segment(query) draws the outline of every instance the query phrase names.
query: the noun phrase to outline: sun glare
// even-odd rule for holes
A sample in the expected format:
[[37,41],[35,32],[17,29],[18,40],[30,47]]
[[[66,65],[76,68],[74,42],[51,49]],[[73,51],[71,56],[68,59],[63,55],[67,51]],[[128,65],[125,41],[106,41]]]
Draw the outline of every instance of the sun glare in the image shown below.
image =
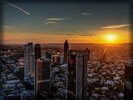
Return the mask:
[[110,34],[106,36],[107,41],[110,43],[114,43],[116,38],[116,36],[112,34]]

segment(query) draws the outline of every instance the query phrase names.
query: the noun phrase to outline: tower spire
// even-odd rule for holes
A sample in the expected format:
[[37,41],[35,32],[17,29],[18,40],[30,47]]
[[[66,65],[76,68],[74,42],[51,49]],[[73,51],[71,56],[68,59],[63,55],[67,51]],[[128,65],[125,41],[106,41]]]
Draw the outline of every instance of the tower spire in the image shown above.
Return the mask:
[[69,48],[68,42],[66,38],[64,45],[64,63],[67,63],[67,52]]

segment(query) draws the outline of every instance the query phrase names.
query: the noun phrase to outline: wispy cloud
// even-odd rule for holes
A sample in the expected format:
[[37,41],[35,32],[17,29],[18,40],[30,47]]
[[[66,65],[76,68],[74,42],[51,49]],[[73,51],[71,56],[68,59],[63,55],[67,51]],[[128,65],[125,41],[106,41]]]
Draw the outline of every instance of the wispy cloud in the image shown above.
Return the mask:
[[6,25],[4,26],[2,27],[4,28],[14,28],[11,26]]
[[10,29],[14,27],[6,25],[4,26],[0,26],[0,29],[4,29],[7,28],[5,29]]
[[89,16],[94,14],[85,12],[83,13],[79,13],[82,15],[88,15]]
[[44,20],[52,21],[56,21],[65,20],[69,18],[49,18]]
[[55,24],[59,21],[65,20],[69,18],[48,18],[46,19],[45,19],[44,23],[45,25],[50,24]]
[[52,21],[44,21],[44,24],[47,24],[45,25],[50,24],[56,24],[58,22]]
[[128,24],[122,24],[118,25],[113,25],[101,27],[102,28],[107,28],[108,29],[113,28],[113,29],[117,28],[121,28],[131,26]]
[[31,14],[27,11],[21,8],[20,7],[13,4],[7,1],[5,1],[7,4],[19,10],[27,15],[29,15]]

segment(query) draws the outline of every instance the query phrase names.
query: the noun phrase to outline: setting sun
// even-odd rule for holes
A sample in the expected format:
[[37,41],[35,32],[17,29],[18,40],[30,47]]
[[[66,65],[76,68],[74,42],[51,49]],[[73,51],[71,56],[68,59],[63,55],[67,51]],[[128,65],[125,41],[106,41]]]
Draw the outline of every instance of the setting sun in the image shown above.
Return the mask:
[[108,42],[110,43],[115,42],[116,36],[112,34],[110,34],[106,36]]

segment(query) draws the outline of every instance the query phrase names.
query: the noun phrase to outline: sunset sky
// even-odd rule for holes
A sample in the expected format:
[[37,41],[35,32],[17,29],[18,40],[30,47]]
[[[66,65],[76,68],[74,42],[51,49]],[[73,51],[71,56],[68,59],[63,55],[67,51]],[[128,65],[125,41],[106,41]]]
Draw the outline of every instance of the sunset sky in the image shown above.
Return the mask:
[[128,43],[130,42],[129,21],[129,5],[124,3],[115,3],[109,3],[111,4],[103,3],[86,3],[88,4],[82,3],[29,3],[22,3],[8,2],[4,2],[3,21],[4,22],[3,26],[4,32],[3,37],[4,43],[9,44],[24,44],[28,42],[39,43],[63,43],[67,38],[70,44],[71,43],[105,43],[109,42],[107,37],[110,33],[111,34],[115,35],[115,39],[111,42],[116,43]]

